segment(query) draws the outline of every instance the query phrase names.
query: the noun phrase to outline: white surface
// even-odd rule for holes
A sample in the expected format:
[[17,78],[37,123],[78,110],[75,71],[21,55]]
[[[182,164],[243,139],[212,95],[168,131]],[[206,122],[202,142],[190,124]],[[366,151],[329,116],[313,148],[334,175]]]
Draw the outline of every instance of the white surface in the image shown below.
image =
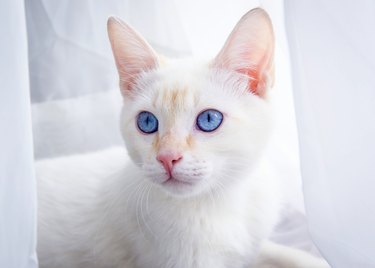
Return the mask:
[[36,242],[35,230],[36,226],[35,185],[33,167],[31,125],[27,60],[27,45],[24,9],[24,1],[1,1],[0,6],[0,87],[0,267],[9,268],[30,268],[37,267],[35,248]]
[[295,103],[299,134],[302,170],[306,209],[312,235],[323,254],[334,268],[375,267],[375,201],[374,197],[375,181],[375,123],[374,119],[375,111],[375,31],[375,2],[370,0],[353,3],[349,1],[303,1],[287,0],[286,5],[286,20],[291,49]]

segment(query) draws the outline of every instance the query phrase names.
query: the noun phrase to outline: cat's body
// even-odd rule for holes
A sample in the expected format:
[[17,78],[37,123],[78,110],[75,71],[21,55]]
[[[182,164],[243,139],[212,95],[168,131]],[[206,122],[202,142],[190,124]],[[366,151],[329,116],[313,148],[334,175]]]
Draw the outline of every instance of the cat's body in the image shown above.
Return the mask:
[[[188,200],[172,198],[147,181],[137,181],[140,175],[138,169],[127,158],[125,149],[118,148],[99,152],[37,162],[37,173],[39,180],[39,244],[38,248],[41,267],[99,267],[127,267],[164,267],[226,267],[247,267],[254,258],[262,238],[269,235],[277,219],[279,207],[278,186],[270,189],[270,185],[275,185],[274,176],[266,176],[262,170],[256,171],[250,176],[262,178],[262,183],[252,184],[250,180],[245,180],[231,189],[221,190],[205,196]],[[77,174],[78,168],[81,174]]]
[[277,220],[282,201],[279,178],[272,174],[263,156],[272,124],[270,104],[267,97],[273,74],[273,37],[271,23],[264,11],[257,9],[246,14],[238,24],[219,55],[212,62],[199,62],[184,60],[173,61],[160,58],[133,29],[116,19],[109,20],[109,34],[120,76],[120,86],[125,100],[120,125],[130,159],[123,150],[110,150],[98,153],[43,161],[37,164],[39,203],[39,241],[38,250],[42,268],[68,267],[161,268],[207,268],[278,267],[327,267],[325,264],[307,254],[264,243]]

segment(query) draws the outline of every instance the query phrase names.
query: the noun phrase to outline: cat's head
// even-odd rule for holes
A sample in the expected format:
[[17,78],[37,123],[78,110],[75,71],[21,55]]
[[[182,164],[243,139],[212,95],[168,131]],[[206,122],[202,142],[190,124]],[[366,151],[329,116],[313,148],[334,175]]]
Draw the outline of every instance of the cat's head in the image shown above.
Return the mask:
[[207,192],[216,187],[227,187],[240,181],[258,159],[268,137],[270,122],[270,108],[266,98],[268,89],[273,81],[273,61],[274,39],[272,25],[268,16],[262,9],[254,9],[243,16],[228,38],[224,46],[215,59],[209,62],[198,62],[191,60],[171,60],[159,56],[135,30],[117,18],[110,18],[108,22],[108,31],[120,78],[120,86],[124,101],[121,123],[122,132],[129,153],[134,162],[143,170],[149,180],[163,188],[170,194],[180,196],[191,196]]

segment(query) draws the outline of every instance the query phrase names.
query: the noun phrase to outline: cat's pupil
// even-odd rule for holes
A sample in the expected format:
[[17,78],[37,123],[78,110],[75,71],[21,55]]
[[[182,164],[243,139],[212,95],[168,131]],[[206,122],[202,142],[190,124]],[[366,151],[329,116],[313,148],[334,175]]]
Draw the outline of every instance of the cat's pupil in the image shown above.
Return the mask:
[[155,115],[154,116],[151,112],[143,111],[139,113],[137,117],[137,124],[139,129],[143,132],[147,134],[150,134],[156,132],[158,129],[158,121]]
[[209,132],[213,131],[218,128],[221,124],[223,120],[223,115],[220,111],[213,109],[209,109],[200,113],[197,117],[196,121],[197,127],[201,130],[205,132]]

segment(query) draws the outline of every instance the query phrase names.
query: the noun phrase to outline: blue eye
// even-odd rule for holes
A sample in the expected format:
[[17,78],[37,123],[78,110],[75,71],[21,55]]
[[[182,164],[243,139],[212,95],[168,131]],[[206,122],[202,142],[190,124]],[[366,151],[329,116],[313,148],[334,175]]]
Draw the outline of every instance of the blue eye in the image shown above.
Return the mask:
[[139,113],[137,119],[137,125],[139,129],[143,132],[147,134],[150,134],[156,132],[158,129],[158,121],[155,115],[154,116],[151,112],[143,111]]
[[221,124],[223,120],[223,114],[217,110],[212,109],[208,109],[200,113],[197,118],[196,123],[199,129],[205,132],[210,132],[216,130]]

